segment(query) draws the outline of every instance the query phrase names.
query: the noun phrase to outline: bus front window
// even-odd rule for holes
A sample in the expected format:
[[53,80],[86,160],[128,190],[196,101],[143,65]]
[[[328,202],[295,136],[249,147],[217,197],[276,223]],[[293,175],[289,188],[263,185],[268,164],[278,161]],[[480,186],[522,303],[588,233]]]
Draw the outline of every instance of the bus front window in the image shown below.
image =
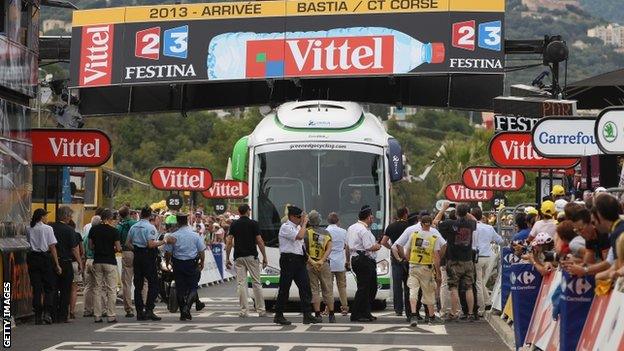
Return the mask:
[[381,154],[352,151],[320,150],[285,150],[256,153],[254,165],[254,190],[252,208],[261,228],[263,238],[268,246],[277,247],[279,227],[286,221],[285,210],[288,204],[297,205],[306,211],[317,210],[322,216],[326,226],[325,217],[331,212],[338,212],[342,227],[346,228],[357,221],[357,215],[362,206],[367,205],[371,206],[377,218],[372,227],[373,232],[377,237],[385,225],[384,221],[384,207],[385,185],[383,158]]

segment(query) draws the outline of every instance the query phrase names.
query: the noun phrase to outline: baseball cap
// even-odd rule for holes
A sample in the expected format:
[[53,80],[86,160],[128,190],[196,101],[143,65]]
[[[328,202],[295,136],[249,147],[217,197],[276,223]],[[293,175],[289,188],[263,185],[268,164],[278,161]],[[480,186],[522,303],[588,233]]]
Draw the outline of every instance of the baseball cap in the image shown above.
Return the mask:
[[547,233],[543,232],[539,232],[541,233],[538,233],[533,241],[534,244],[537,245],[542,245],[547,244],[553,241],[552,237]]
[[558,184],[553,186],[551,193],[554,196],[564,196],[565,194],[565,190],[563,186]]
[[548,200],[543,202],[542,202],[540,211],[541,211],[542,214],[554,215],[554,214],[556,211],[555,205],[552,201]]
[[177,224],[177,219],[176,215],[170,214],[165,219],[165,224],[174,225],[172,224]]
[[606,192],[608,190],[604,187],[600,186],[601,187],[597,187],[594,191],[594,193]]
[[524,211],[527,215],[534,214],[532,215],[537,215],[539,213],[538,211],[535,207],[531,206],[527,206]]
[[568,203],[566,200],[562,199],[557,199],[559,200],[556,200],[554,204],[555,204],[555,208],[557,212],[563,212],[564,210],[565,205]]

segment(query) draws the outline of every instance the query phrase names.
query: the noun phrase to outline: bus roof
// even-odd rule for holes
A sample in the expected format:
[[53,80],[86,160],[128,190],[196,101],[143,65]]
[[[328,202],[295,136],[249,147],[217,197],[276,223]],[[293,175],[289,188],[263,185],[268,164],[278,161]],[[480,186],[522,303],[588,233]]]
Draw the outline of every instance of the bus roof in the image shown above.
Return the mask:
[[373,115],[364,111],[359,104],[352,102],[343,102],[323,100],[312,100],[286,103],[282,105],[274,112],[266,116],[257,126],[249,137],[249,146],[287,142],[313,141],[324,142],[328,141],[364,143],[380,146],[387,146],[389,136],[379,119]]

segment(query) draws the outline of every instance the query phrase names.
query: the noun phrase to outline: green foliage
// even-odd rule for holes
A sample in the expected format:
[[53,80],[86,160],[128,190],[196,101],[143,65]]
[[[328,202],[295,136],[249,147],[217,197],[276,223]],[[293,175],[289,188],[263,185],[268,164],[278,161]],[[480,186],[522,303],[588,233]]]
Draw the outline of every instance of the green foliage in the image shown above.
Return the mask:
[[620,24],[624,23],[624,7],[621,0],[580,0],[582,7],[588,12],[594,16],[599,17],[612,22],[620,23]]

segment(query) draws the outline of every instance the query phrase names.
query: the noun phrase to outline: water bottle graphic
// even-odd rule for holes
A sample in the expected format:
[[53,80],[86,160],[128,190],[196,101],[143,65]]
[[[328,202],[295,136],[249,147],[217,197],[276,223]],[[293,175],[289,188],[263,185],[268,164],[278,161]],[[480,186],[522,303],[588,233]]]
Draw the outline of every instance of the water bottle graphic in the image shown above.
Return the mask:
[[209,80],[228,80],[252,78],[347,75],[379,75],[408,73],[422,64],[436,64],[443,63],[445,59],[445,48],[443,43],[423,43],[400,31],[381,27],[353,27],[333,29],[324,31],[262,33],[242,32],[220,34],[212,39],[208,47],[207,64],[207,72]]

